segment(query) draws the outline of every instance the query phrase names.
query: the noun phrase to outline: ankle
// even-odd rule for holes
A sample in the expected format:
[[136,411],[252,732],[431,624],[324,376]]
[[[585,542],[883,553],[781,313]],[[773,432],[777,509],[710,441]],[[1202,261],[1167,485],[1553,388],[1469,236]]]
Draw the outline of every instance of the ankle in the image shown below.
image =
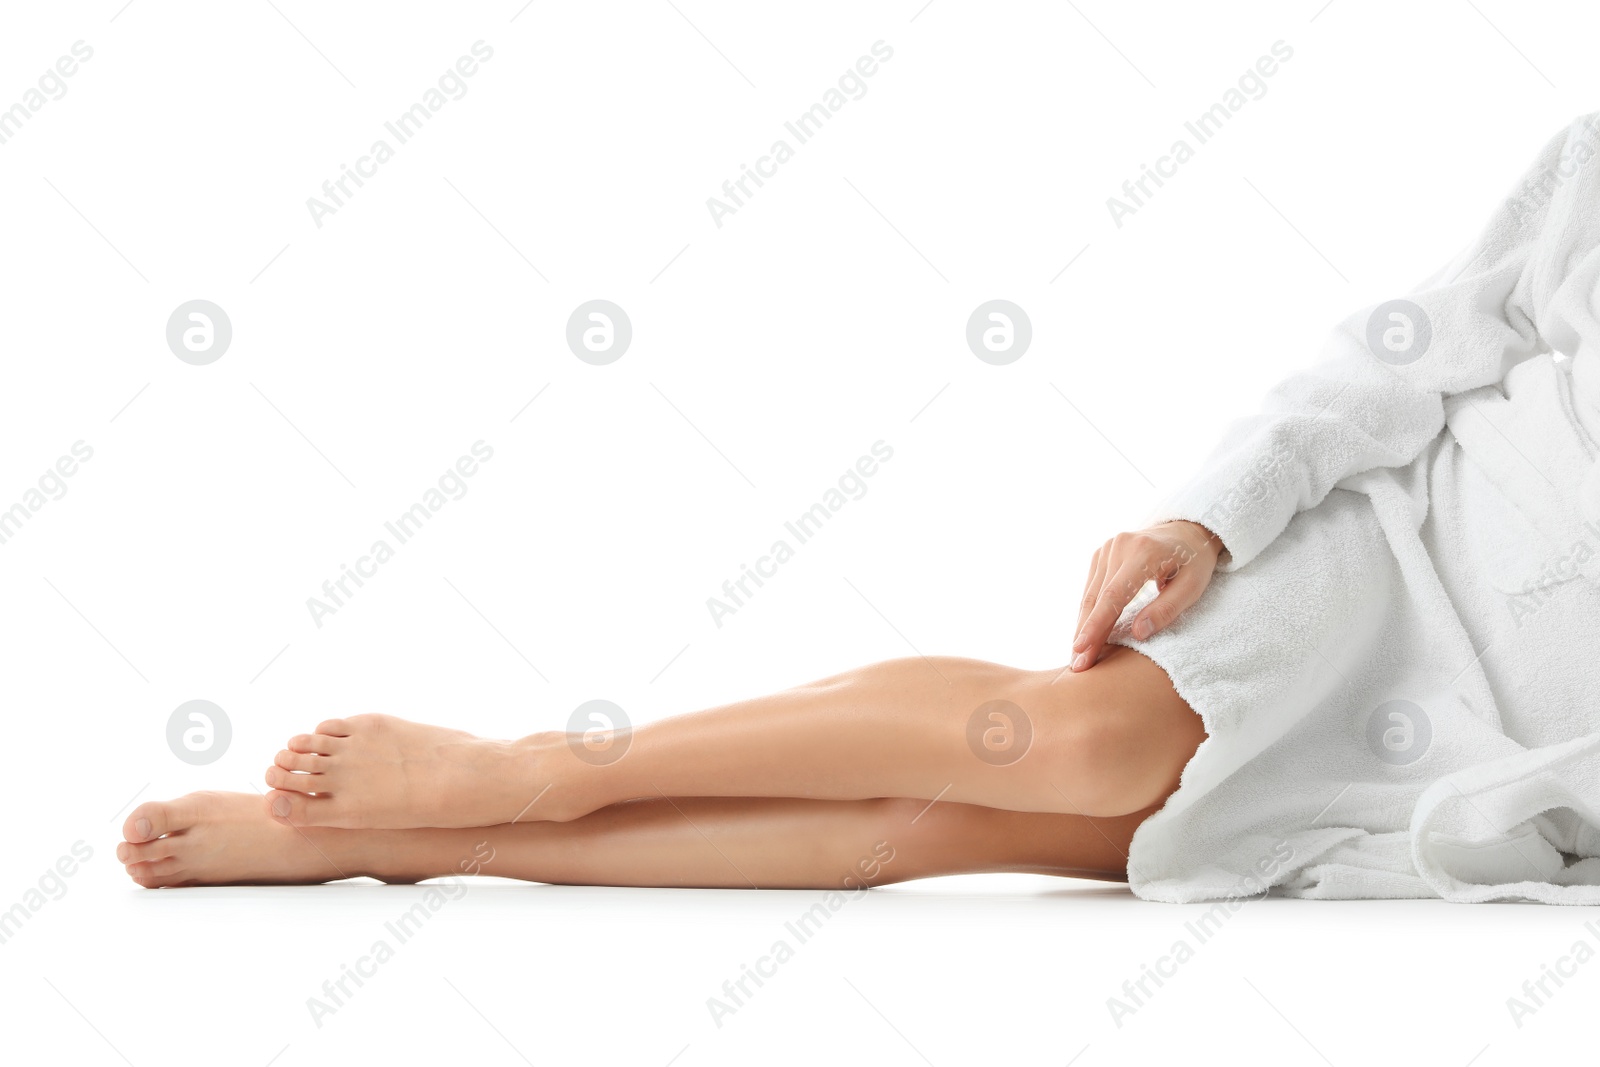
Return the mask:
[[[362,875],[390,884],[410,884],[424,879],[442,876],[454,872],[449,856],[453,831],[430,829],[406,830],[338,831],[358,839],[348,845],[347,852],[351,863]],[[359,872],[351,869],[352,876]]]
[[388,868],[388,860],[378,838],[390,831],[368,831],[321,827],[301,827],[296,829],[303,839],[346,878],[363,877],[384,878],[379,872]]
[[608,796],[608,765],[597,762],[583,743],[582,735],[558,731],[541,731],[512,743],[518,780],[527,784],[526,807],[514,821],[538,821],[565,822],[581,817],[618,799]]

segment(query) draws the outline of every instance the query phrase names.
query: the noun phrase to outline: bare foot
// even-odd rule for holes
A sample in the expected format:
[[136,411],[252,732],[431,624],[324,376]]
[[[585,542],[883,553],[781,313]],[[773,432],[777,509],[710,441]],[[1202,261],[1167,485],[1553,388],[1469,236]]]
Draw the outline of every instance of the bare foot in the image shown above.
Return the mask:
[[199,792],[171,801],[142,803],[130,814],[123,827],[124,838],[115,851],[133,881],[144,887],[257,884],[315,884],[365,874],[356,836],[345,831],[314,829],[303,831],[268,817],[260,796],[240,793]]
[[547,803],[534,808],[547,782],[536,781],[541,748],[540,738],[514,742],[484,740],[466,732],[412,722],[387,715],[367,714],[320,723],[315,734],[294,736],[266,772],[269,812],[295,826],[385,829],[488,826],[526,819],[568,818]]

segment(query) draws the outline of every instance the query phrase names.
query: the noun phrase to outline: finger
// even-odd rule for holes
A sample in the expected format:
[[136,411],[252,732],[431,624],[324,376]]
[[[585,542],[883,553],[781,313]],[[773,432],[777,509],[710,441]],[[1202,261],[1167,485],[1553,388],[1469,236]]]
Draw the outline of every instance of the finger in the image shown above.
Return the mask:
[[1072,669],[1078,672],[1093,665],[1097,660],[1106,640],[1122,612],[1138,593],[1148,579],[1145,562],[1136,558],[1123,564],[1103,586],[1095,606],[1087,618],[1082,636],[1087,639],[1084,648],[1073,661]]
[[1096,551],[1092,559],[1089,576],[1085,586],[1076,627],[1074,631],[1074,653],[1083,650],[1079,647],[1083,642],[1083,633],[1085,622],[1096,602],[1105,577],[1107,549],[1103,548]]
[[1132,623],[1131,630],[1134,637],[1143,640],[1166,628],[1185,610],[1197,601],[1207,586],[1208,578],[1202,571],[1194,567],[1185,567],[1163,586],[1157,596],[1136,615]]

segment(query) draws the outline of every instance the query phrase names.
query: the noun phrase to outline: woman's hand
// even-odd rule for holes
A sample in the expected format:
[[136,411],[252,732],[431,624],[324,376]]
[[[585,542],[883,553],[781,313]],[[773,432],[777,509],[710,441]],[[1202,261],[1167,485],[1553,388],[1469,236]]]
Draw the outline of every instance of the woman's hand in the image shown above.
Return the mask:
[[1133,636],[1141,640],[1164,628],[1198,599],[1210,582],[1224,546],[1218,537],[1204,526],[1184,520],[1173,520],[1136,532],[1118,534],[1095,552],[1081,606],[1071,671],[1086,670],[1097,661],[1118,618],[1148,580],[1156,581],[1159,594],[1137,614],[1131,626]]

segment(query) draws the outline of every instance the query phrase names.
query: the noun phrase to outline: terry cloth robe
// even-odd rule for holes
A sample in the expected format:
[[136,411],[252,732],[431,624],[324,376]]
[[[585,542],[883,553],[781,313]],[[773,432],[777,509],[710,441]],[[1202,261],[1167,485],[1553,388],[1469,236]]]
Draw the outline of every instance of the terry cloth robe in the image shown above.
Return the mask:
[[1126,628],[1153,585],[1123,614],[1113,639],[1153,658],[1203,720],[1207,736],[1184,770],[1179,788],[1131,839],[1130,886],[1142,898],[1183,903],[1273,892],[1312,898],[1438,897],[1453,901],[1523,900],[1600,905],[1600,372],[1600,113],[1575,120],[1549,143],[1472,244],[1403,299],[1362,308],[1333,330],[1319,364],[1274,388],[1260,414],[1235,423],[1199,475],[1151,517],[1197,521],[1219,535],[1226,549],[1210,588],[1166,630],[1139,641]]

